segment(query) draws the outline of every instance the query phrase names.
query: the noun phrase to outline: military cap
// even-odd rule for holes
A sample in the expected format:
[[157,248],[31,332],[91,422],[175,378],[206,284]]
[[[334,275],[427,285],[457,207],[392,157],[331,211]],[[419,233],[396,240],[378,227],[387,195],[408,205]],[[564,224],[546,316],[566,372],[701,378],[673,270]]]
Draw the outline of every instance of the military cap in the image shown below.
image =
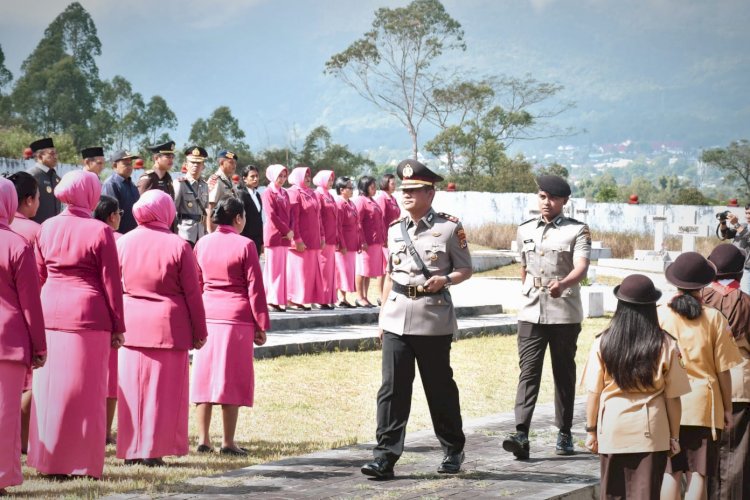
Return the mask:
[[174,154],[175,141],[169,141],[162,144],[152,146],[147,147],[152,153],[157,154]]
[[102,147],[90,147],[82,150],[80,152],[83,159],[93,158],[98,157],[104,157],[104,152]]
[[735,275],[743,273],[746,256],[745,251],[733,245],[724,243],[716,246],[708,256],[708,261],[715,265],[717,272],[716,279],[722,279],[732,277]]
[[54,148],[53,138],[43,138],[32,142],[29,146],[34,154],[37,151],[50,148]]
[[192,146],[187,148],[184,152],[188,161],[197,162],[204,162],[208,156],[207,151],[203,148],[196,146]]
[[545,192],[552,196],[559,197],[569,197],[571,193],[570,185],[561,177],[553,175],[543,175],[536,178],[536,182],[540,190]]
[[443,177],[431,171],[427,166],[416,160],[410,159],[406,159],[399,163],[397,167],[397,175],[402,181],[400,189],[416,189],[425,186],[433,186],[437,183],[443,181]]
[[114,163],[119,161],[131,159],[139,158],[139,156],[133,153],[129,152],[125,150],[119,150],[114,153],[110,158],[110,162]]
[[237,155],[233,152],[228,150],[221,150],[217,156],[217,159],[221,159],[224,158],[229,159],[233,159],[237,161],[239,161],[239,159]]

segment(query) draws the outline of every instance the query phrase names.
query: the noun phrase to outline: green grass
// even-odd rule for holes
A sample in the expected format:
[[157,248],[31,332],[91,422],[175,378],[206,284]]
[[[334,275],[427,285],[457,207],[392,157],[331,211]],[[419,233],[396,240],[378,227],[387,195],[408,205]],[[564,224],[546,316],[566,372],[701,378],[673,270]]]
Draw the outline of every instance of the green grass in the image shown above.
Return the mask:
[[[125,467],[114,455],[114,447],[108,447],[104,475],[101,481],[79,479],[66,482],[52,482],[39,477],[33,470],[24,466],[25,484],[8,490],[15,495],[41,497],[92,497],[134,490],[144,491],[148,494],[187,493],[198,490],[201,486],[184,484],[185,480],[306,453],[374,440],[376,395],[380,382],[380,352],[342,352],[259,360],[255,362],[256,389],[255,408],[241,408],[237,434],[237,443],[251,450],[248,458],[235,458],[201,455],[192,452],[186,457],[165,459],[171,465],[166,468]],[[463,418],[469,419],[513,410],[518,372],[518,362],[515,335],[460,340],[452,348],[452,365],[460,392]],[[420,381],[417,375],[408,432],[430,428],[431,423]],[[608,319],[585,320],[578,344],[577,360],[579,376],[594,336],[605,327]],[[539,402],[549,402],[554,398],[549,356],[547,356]],[[220,409],[214,409],[212,437],[215,446],[220,445],[221,433]],[[196,427],[191,407],[191,450],[195,447]],[[224,478],[206,481],[229,481]]]

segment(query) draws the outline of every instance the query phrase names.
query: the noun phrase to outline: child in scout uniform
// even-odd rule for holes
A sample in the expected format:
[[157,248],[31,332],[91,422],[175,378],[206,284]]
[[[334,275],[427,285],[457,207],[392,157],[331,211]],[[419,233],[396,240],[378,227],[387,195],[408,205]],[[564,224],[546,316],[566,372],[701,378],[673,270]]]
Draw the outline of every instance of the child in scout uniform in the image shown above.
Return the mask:
[[618,302],[616,312],[608,328],[598,335],[592,346],[582,377],[582,383],[588,391],[586,447],[600,454],[601,470],[601,498],[619,498],[658,499],[669,455],[679,452],[680,397],[690,391],[687,373],[680,363],[676,340],[659,327],[655,304],[662,294],[645,275],[633,274],[613,290]]
[[682,472],[687,473],[686,498],[706,498],[706,477],[715,475],[718,451],[718,441],[721,431],[731,419],[731,379],[729,370],[742,362],[742,358],[733,340],[727,319],[716,309],[703,305],[700,299],[701,289],[713,282],[716,274],[715,266],[696,252],[687,252],[680,255],[665,271],[665,278],[679,290],[666,306],[658,307],[660,326],[677,339],[690,382],[691,392],[681,397],[682,411],[679,441],[682,451],[670,459],[662,488],[662,498],[680,498],[680,485]]
[[731,370],[732,388],[732,415],[730,427],[723,435],[719,445],[718,474],[708,478],[708,490],[709,498],[726,498],[737,499],[750,497],[750,384],[750,344],[748,340],[748,329],[750,329],[750,295],[742,291],[740,286],[746,258],[745,252],[732,244],[722,244],[715,247],[707,259],[717,267],[717,275],[715,280],[702,290],[702,299],[707,306],[716,308],[727,318],[736,344],[745,361],[742,365],[736,366]]

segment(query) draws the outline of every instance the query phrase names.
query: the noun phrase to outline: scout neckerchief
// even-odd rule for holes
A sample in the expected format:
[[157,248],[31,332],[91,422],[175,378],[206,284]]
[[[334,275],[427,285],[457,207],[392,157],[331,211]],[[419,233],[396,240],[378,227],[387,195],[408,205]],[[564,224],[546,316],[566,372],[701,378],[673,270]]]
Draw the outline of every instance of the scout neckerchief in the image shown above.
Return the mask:
[[[401,228],[402,236],[407,248],[419,270],[425,277],[426,279],[430,279],[432,276],[431,272],[427,269],[414,246],[408,234],[407,227],[408,222],[409,218],[405,217],[400,223]],[[415,229],[417,224],[415,223]]]
[[189,180],[186,178],[184,182],[189,190],[195,198],[198,205],[201,211],[203,216],[207,215],[205,208],[200,199],[198,195],[194,189],[191,185]]

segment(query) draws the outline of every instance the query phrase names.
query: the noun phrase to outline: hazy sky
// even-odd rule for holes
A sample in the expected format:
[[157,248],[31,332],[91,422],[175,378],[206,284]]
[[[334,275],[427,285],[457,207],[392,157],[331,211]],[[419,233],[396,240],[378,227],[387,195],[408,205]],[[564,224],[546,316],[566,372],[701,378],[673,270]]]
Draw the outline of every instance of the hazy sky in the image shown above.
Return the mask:
[[[587,130],[592,140],[604,137],[613,142],[639,134],[657,139],[721,141],[750,135],[750,102],[746,96],[750,80],[750,3],[745,0],[582,0],[444,0],[445,8],[465,29],[468,50],[444,62],[472,76],[503,74],[522,76],[529,71],[537,79],[564,84],[562,98],[579,103],[561,122]],[[292,142],[300,145],[306,133],[319,124],[331,128],[336,142],[348,143],[356,150],[409,150],[409,138],[392,119],[363,101],[336,79],[322,74],[326,60],[349,45],[370,27],[376,7],[406,5],[408,1],[332,0],[80,0],[96,22],[103,55],[97,59],[102,79],[123,74],[144,97],[161,94],[179,117],[179,128],[173,137],[181,144],[187,140],[191,123],[222,105],[229,105],[248,136],[247,140],[254,150]],[[18,77],[21,64],[42,37],[44,29],[70,2],[53,0],[0,0],[0,41],[8,68]],[[430,131],[424,130],[421,141],[429,139]],[[685,123],[697,124],[686,130]]]

